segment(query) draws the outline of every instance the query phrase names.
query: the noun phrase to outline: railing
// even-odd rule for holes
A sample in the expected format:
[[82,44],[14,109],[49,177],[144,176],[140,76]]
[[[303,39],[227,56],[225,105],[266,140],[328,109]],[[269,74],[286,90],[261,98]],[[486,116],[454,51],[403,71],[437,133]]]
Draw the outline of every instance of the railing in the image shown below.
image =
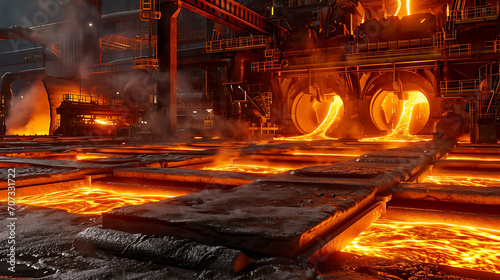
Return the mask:
[[442,81],[440,82],[441,94],[444,96],[456,96],[471,95],[475,95],[479,90],[481,82],[479,79],[470,79],[466,80],[462,80]]
[[135,69],[158,68],[157,51],[157,40],[155,35],[151,40],[151,53],[150,50],[150,46],[149,39],[143,38],[139,38],[135,39],[134,43],[133,56],[134,54],[133,63],[133,68]]
[[445,40],[456,40],[457,36],[457,30],[453,30],[449,32],[446,32],[445,35]]
[[76,102],[87,103],[98,103],[98,97],[86,96],[70,94],[63,94],[62,101]]
[[433,46],[433,38],[418,38],[420,39],[401,40],[397,41],[379,42],[359,44],[353,44],[351,43],[346,45],[346,50],[348,54],[356,54],[370,52],[375,52],[390,51],[402,49],[418,48],[423,47]]
[[[134,41],[134,49],[133,47],[134,53],[134,59],[139,58],[150,57],[149,48],[150,46],[149,39],[145,38],[136,38]],[[156,36],[151,39],[151,47],[152,47],[151,51],[151,55],[152,57],[156,57],[157,53],[157,40]]]
[[279,49],[266,49],[265,52],[265,57],[270,59],[271,60],[278,60],[279,58],[279,53],[280,55]]
[[469,43],[465,44],[461,44],[451,45],[448,47],[448,52],[449,56],[470,56],[471,54],[471,44]]
[[261,123],[260,126],[257,126],[254,122],[251,127],[249,127],[250,132],[251,130],[252,135],[255,135],[258,131],[260,135],[265,135],[263,134],[270,135],[275,135],[276,133],[280,128],[280,127],[274,124],[268,123]]
[[493,41],[489,41],[485,42],[485,49],[487,52],[496,53],[500,52],[500,40],[497,40]]
[[486,92],[479,95],[478,95],[477,99],[478,103],[478,116],[481,117],[497,117],[499,112],[498,113],[500,102],[500,94],[492,91],[488,92]]
[[271,110],[272,98],[272,92],[264,92],[262,96],[265,109],[266,115],[266,117],[270,117]]
[[178,103],[177,106],[179,109],[196,108],[202,109],[207,108],[209,109],[212,108],[212,103],[210,102],[198,102],[192,103],[192,102],[190,103]]
[[262,61],[258,62],[252,62],[251,65],[251,71],[258,72],[272,70],[276,70],[281,69],[281,63],[278,61]]
[[210,41],[206,42],[206,49],[207,53],[244,49],[261,47],[265,47],[266,44],[274,42],[274,37],[265,36],[262,35],[258,36],[242,37],[230,39],[226,39],[215,41]]
[[115,34],[111,34],[102,37],[102,48],[106,49],[115,50],[124,50],[128,49],[133,46],[134,42],[134,39],[121,36]]
[[412,56],[426,54],[437,53],[437,48],[433,46],[427,47],[419,47],[415,48],[399,49],[380,51],[363,52],[347,55],[347,59],[367,59],[384,58],[393,57]]
[[463,22],[472,21],[483,19],[493,19],[497,18],[499,13],[497,5],[487,5],[483,6],[478,6],[470,8],[467,8],[463,10],[459,10],[451,11],[450,16],[449,14],[448,20],[459,22]]

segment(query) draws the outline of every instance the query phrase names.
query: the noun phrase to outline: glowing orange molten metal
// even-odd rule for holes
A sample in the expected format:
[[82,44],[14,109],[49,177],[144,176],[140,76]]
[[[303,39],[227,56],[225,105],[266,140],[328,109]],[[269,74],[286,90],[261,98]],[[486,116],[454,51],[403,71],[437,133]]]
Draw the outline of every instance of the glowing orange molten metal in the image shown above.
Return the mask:
[[83,187],[81,188],[72,189],[45,194],[31,195],[24,196],[16,199],[16,203],[52,208],[61,209],[71,213],[84,214],[98,214],[107,212],[125,205],[138,205],[150,202],[154,202],[174,197],[174,195],[164,193],[154,194],[145,194],[126,192],[120,192],[109,190],[104,190],[96,188]]
[[467,177],[451,176],[429,176],[422,182],[427,183],[434,183],[442,185],[458,185],[462,186],[481,187],[500,187],[500,179],[486,178],[476,178],[468,176]]
[[280,167],[274,167],[259,165],[236,164],[230,164],[228,165],[224,165],[212,167],[204,167],[203,170],[222,171],[227,171],[247,173],[273,174],[276,174],[284,172],[292,169],[294,168]]
[[419,262],[431,263],[478,270],[500,273],[500,265],[498,261],[500,257],[500,231],[488,229],[455,225],[434,223],[413,223],[384,220],[380,220],[375,222],[356,238],[343,251],[355,254],[394,259],[404,259]]
[[116,123],[112,122],[114,121],[103,119],[95,119],[94,122],[102,125],[116,125]]
[[76,158],[77,160],[81,160],[92,159],[106,158],[110,157],[109,155],[99,154],[78,154]]
[[331,104],[327,115],[321,124],[312,132],[308,134],[294,137],[275,138],[275,140],[300,141],[326,140],[334,140],[336,139],[326,136],[327,130],[337,121],[339,121],[339,113],[343,107],[343,102],[340,96],[336,95],[333,102]]
[[294,152],[293,155],[300,155],[319,156],[326,156],[345,157],[357,157],[361,155],[361,153],[357,154],[351,154],[345,153],[347,154],[337,153],[323,153],[305,152]]
[[414,92],[409,92],[409,99],[404,101],[404,105],[402,113],[398,123],[394,130],[388,135],[380,137],[370,138],[364,139],[360,141],[375,142],[382,142],[386,141],[391,142],[403,142],[410,141],[414,142],[423,140],[427,140],[424,138],[416,135],[412,135],[409,133],[411,121],[413,110],[417,104],[424,103],[428,103],[427,99],[423,93],[416,91],[412,91]]
[[184,146],[179,146],[177,147],[169,147],[166,149],[171,150],[178,150],[195,151],[203,151],[207,149],[205,148],[199,148]]
[[[411,13],[410,8],[410,4],[411,0],[406,0],[406,11],[407,15],[410,15]],[[397,16],[400,11],[402,5],[401,0],[397,0],[398,4],[397,9],[394,15]]]

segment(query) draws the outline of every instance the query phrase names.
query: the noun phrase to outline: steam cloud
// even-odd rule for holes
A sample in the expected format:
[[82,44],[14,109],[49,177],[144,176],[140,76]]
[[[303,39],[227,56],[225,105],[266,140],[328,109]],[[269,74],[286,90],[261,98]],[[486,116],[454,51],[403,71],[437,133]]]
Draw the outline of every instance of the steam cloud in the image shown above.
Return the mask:
[[49,134],[50,118],[50,108],[46,92],[41,80],[37,80],[28,88],[22,91],[17,97],[13,98],[13,105],[9,113],[9,117],[6,119],[7,135],[13,135],[17,134],[20,135],[38,135]]

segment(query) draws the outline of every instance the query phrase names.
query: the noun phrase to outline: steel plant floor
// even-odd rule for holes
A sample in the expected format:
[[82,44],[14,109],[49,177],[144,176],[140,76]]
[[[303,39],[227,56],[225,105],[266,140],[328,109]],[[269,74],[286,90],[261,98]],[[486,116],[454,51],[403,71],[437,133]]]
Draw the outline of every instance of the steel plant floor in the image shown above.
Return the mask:
[[[390,147],[382,143],[346,143],[338,142],[246,144],[209,141],[191,144],[167,143],[146,145],[130,143],[122,139],[108,139],[90,143],[91,139],[48,139],[35,141],[24,139],[4,140],[0,161],[2,169],[16,168],[16,196],[69,188],[88,183],[98,182],[115,186],[140,184],[160,186],[175,181],[192,186],[192,194],[134,206],[126,206],[101,215],[74,214],[59,210],[18,204],[16,231],[16,252],[19,263],[15,274],[7,274],[8,234],[3,232],[0,236],[0,274],[48,279],[193,279],[319,279],[323,277],[337,279],[394,279],[386,270],[374,268],[368,273],[361,268],[369,263],[393,267],[394,277],[410,267],[415,275],[431,272],[438,279],[454,275],[430,264],[405,262],[406,268],[393,261],[350,257],[346,254],[335,254],[344,239],[349,241],[385,211],[385,202],[395,187],[397,199],[420,199],[418,192],[409,185],[398,184],[410,180],[414,180],[426,172],[429,165],[450,151],[454,143],[425,142],[409,144],[403,143]],[[221,269],[188,269],[131,258],[108,250],[75,248],[73,242],[77,234],[90,227],[102,225],[102,229],[110,229],[156,236],[176,236],[204,244],[238,249],[250,256],[251,264],[242,271],[237,273]],[[295,170],[267,176],[231,172],[183,169],[216,161],[228,154],[235,157],[260,160],[264,158],[285,161]],[[303,153],[318,152],[340,154],[342,161],[319,156],[303,157]],[[348,224],[360,215],[369,217],[361,228]],[[0,213],[4,222],[8,216],[7,203],[2,202]],[[7,180],[1,180],[0,193],[4,199]],[[324,261],[334,255],[340,256],[325,266]],[[294,160],[289,151],[298,151],[301,156]],[[342,156],[355,150],[362,156]],[[340,228],[344,229],[339,238],[334,233]],[[87,154],[89,158],[77,160],[77,156]],[[107,156],[91,157],[93,153]]]

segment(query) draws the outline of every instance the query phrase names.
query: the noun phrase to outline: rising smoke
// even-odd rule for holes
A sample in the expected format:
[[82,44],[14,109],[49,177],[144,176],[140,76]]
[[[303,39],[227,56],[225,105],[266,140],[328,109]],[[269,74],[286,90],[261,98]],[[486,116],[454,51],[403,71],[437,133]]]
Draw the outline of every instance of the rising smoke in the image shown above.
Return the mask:
[[6,119],[7,135],[40,135],[49,134],[50,118],[50,108],[46,92],[41,80],[36,80],[27,88],[23,90],[17,96],[13,98],[13,105],[10,110],[9,117]]

